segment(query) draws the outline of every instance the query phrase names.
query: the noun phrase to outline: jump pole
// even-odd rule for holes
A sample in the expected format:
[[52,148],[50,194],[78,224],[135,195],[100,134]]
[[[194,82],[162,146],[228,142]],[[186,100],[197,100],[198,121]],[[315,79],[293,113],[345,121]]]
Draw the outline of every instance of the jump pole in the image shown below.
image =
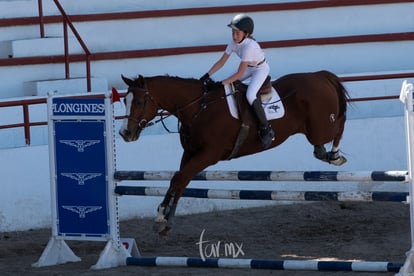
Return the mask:
[[127,265],[144,266],[188,267],[211,268],[227,268],[250,269],[285,270],[295,270],[318,271],[343,271],[366,272],[398,272],[402,265],[402,263],[383,262],[365,262],[335,261],[322,261],[300,260],[280,260],[258,259],[244,259],[222,258],[208,258],[204,259],[200,258],[178,257],[131,257],[127,258]]
[[[327,181],[372,182],[408,182],[408,171],[353,171],[349,172],[345,171],[202,171],[193,177],[192,181],[302,181],[318,182]],[[170,180],[178,172],[174,171],[115,171],[114,178],[116,181],[137,180]]]
[[[268,190],[227,190],[211,189],[187,188],[181,197],[198,198],[219,199],[242,200],[262,200],[285,201],[327,201],[350,202],[371,202],[376,201],[407,202],[408,192],[369,192],[359,191],[345,192],[317,191],[282,191],[278,190],[274,191]],[[168,187],[124,186],[117,186],[115,189],[115,193],[119,195],[150,196],[164,196],[167,191]]]

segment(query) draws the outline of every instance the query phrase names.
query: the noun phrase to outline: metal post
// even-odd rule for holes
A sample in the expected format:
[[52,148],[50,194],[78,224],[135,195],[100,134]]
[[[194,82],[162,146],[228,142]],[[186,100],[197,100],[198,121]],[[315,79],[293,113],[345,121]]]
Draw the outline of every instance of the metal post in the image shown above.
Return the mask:
[[24,123],[24,127],[25,139],[26,145],[30,145],[30,126],[29,111],[28,104],[23,104],[23,111]]
[[91,78],[90,61],[90,53],[86,53],[86,70],[87,86],[87,92],[91,92],[92,91],[91,82]]
[[67,21],[65,17],[63,20],[64,42],[64,48],[65,66],[65,78],[68,79],[70,78],[70,74],[69,55],[68,38],[68,34]]
[[44,30],[44,20],[43,15],[42,0],[38,0],[38,5],[39,19],[40,35],[41,38],[43,38],[45,37]]

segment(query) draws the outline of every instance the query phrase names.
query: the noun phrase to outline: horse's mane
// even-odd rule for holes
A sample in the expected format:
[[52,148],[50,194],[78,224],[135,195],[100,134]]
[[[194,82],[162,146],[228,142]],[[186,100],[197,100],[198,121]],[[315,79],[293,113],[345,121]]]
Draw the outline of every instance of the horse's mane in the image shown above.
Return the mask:
[[165,78],[173,80],[178,80],[183,81],[181,80],[188,81],[199,81],[198,79],[192,78],[185,78],[177,76],[172,76],[168,74],[164,74],[166,75],[159,75],[147,77],[144,78],[152,79],[159,78],[163,78],[163,79]]

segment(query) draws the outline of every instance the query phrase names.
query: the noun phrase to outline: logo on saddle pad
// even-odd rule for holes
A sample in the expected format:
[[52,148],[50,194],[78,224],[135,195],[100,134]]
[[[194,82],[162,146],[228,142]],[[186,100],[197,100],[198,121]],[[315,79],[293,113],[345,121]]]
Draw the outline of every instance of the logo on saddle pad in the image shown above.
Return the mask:
[[[285,110],[282,102],[279,95],[273,87],[272,88],[271,96],[265,95],[261,97],[262,105],[266,115],[268,121],[278,119],[284,116]],[[231,85],[225,85],[224,87],[228,106],[230,113],[234,118],[239,119],[235,98],[231,95],[235,92],[231,89]]]

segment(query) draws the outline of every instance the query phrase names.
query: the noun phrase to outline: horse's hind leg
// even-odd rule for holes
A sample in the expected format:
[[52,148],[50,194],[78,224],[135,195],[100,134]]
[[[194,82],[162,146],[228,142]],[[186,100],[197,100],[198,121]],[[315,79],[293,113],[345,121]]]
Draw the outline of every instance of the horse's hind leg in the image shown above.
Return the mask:
[[345,126],[346,116],[343,116],[338,119],[339,128],[338,132],[333,141],[332,148],[330,152],[328,152],[328,155],[329,163],[335,165],[339,166],[347,162],[347,159],[343,156],[340,155],[339,150],[339,146],[344,130]]
[[327,152],[324,146],[325,145],[317,145],[315,146],[314,147],[314,157],[320,160],[328,163],[334,165],[339,166],[347,162],[347,159],[339,154],[339,148],[334,146],[332,146],[331,152]]
[[339,166],[348,161],[345,157],[340,155],[339,150],[339,144],[343,134],[345,121],[345,116],[344,116],[340,118],[339,122],[338,122],[340,127],[339,128],[337,135],[334,137],[332,147],[330,152],[326,152],[324,145],[315,145],[314,148],[314,154],[315,158],[333,165]]

